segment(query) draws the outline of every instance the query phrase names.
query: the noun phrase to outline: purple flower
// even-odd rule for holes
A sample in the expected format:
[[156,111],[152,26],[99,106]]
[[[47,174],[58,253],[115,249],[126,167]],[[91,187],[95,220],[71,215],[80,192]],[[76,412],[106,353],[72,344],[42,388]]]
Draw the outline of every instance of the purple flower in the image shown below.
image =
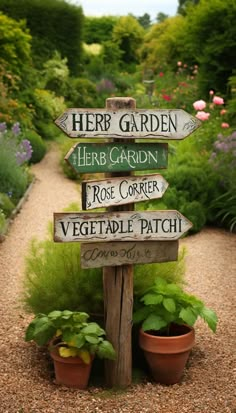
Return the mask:
[[0,133],[3,133],[7,131],[7,129],[6,122],[1,122],[0,125]]
[[20,134],[21,131],[19,122],[16,122],[12,127],[11,129],[12,133],[16,136]]
[[20,143],[18,150],[19,149],[16,154],[16,158],[18,165],[22,165],[22,164],[30,159],[32,155],[33,150],[29,140],[25,139]]

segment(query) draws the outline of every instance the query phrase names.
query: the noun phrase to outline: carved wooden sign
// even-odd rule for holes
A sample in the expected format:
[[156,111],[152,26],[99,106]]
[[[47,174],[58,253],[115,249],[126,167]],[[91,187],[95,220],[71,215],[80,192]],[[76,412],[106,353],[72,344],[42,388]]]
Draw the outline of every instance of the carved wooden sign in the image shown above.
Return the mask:
[[158,211],[126,212],[90,213],[54,213],[54,241],[59,242],[94,242],[117,241],[142,241],[153,240],[151,241],[177,240],[192,227],[192,223],[180,213],[175,210],[162,210]]
[[113,172],[160,169],[167,167],[168,157],[168,143],[131,143],[127,144],[117,143],[95,144],[89,143],[80,143],[73,146],[64,159],[73,167],[73,169],[79,173]]
[[96,181],[86,181],[82,182],[82,209],[87,210],[97,208],[122,205],[125,204],[153,199],[161,198],[168,187],[167,181],[159,174],[154,174],[152,175],[112,178]]
[[201,122],[196,118],[181,109],[135,110],[118,110],[116,111],[104,109],[90,109],[70,108],[55,120],[56,125],[71,138],[98,138],[102,137],[111,138],[152,138],[177,140],[184,139],[200,126]]
[[178,241],[146,241],[142,242],[131,242],[85,243],[81,244],[81,268],[97,268],[107,266],[119,266],[127,264],[139,264],[156,263],[174,261],[178,260]]

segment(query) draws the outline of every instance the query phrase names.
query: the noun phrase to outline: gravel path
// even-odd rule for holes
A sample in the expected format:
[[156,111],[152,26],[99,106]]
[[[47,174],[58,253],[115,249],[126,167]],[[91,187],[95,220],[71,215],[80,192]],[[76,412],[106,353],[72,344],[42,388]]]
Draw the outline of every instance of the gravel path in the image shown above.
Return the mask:
[[37,179],[23,208],[14,221],[4,242],[0,246],[0,280],[1,284],[0,299],[1,332],[0,357],[1,362],[0,375],[0,413],[95,413],[100,412],[119,413],[123,412],[174,413],[236,413],[236,308],[235,304],[236,288],[236,234],[231,234],[226,231],[206,228],[199,234],[184,239],[180,243],[187,246],[187,279],[190,285],[189,290],[205,300],[207,305],[215,309],[219,318],[218,329],[216,335],[210,332],[203,322],[199,321],[196,326],[196,343],[181,383],[169,387],[149,382],[142,384],[135,384],[126,391],[114,392],[100,388],[89,387],[88,391],[80,391],[56,386],[53,382],[53,376],[48,357],[44,350],[35,348],[34,343],[25,343],[23,339],[25,328],[31,318],[22,310],[19,299],[25,254],[30,240],[34,236],[44,239],[48,223],[52,218],[53,212],[61,212],[70,202],[78,202],[78,192],[74,183],[67,180],[58,170],[58,152],[53,148],[41,163],[33,167]]

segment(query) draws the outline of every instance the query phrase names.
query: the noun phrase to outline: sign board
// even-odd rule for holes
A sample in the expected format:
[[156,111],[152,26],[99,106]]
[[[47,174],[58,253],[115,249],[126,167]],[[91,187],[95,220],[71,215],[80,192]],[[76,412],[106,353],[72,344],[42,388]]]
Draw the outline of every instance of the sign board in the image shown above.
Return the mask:
[[162,210],[160,211],[124,212],[90,213],[54,213],[54,241],[59,242],[94,242],[117,241],[145,241],[150,240],[152,241],[177,240],[192,227],[192,223],[176,210]]
[[185,138],[200,126],[201,122],[198,119],[181,109],[135,110],[118,110],[116,111],[104,109],[90,109],[70,108],[55,120],[56,125],[71,138],[99,138],[103,137],[108,138],[151,138],[179,140]]
[[81,246],[81,268],[97,268],[107,266],[119,266],[129,264],[139,264],[156,263],[172,261],[176,261],[178,258],[178,241],[158,241],[154,242],[150,241],[138,242],[120,242],[98,243],[83,243]]
[[167,167],[168,157],[168,143],[130,143],[126,144],[118,143],[94,144],[90,143],[80,143],[73,146],[64,159],[79,173],[114,172],[160,169]]
[[112,178],[96,181],[90,181],[82,182],[82,209],[86,210],[103,207],[116,206],[153,199],[161,198],[168,187],[167,181],[159,174],[154,174],[152,175]]

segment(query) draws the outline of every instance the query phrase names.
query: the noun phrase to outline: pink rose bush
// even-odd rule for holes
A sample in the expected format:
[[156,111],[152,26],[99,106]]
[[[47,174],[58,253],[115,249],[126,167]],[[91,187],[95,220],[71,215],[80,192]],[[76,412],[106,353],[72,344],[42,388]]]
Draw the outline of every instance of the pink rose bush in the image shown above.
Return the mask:
[[196,115],[196,119],[197,118],[202,121],[208,120],[210,116],[210,113],[203,111],[198,111]]
[[213,103],[217,105],[223,105],[224,103],[224,99],[218,96],[214,96],[213,99]]
[[197,100],[199,101],[195,101],[193,104],[194,109],[198,111],[201,111],[206,108],[206,102],[203,100]]
[[[207,112],[203,109],[206,109],[207,105],[207,103],[203,100],[198,100],[193,103],[194,108],[197,112],[195,116],[200,120],[203,121],[209,120],[210,114],[210,112]],[[216,104],[217,105],[223,105],[224,103],[224,99],[219,96],[214,95],[214,91],[210,89],[209,94],[212,98],[213,95],[212,101],[209,105],[209,109],[213,110]],[[226,122],[222,122],[220,126],[224,129],[228,128],[231,126]],[[221,117],[222,116],[224,115],[228,112],[227,111],[226,109],[222,109],[220,112]]]

